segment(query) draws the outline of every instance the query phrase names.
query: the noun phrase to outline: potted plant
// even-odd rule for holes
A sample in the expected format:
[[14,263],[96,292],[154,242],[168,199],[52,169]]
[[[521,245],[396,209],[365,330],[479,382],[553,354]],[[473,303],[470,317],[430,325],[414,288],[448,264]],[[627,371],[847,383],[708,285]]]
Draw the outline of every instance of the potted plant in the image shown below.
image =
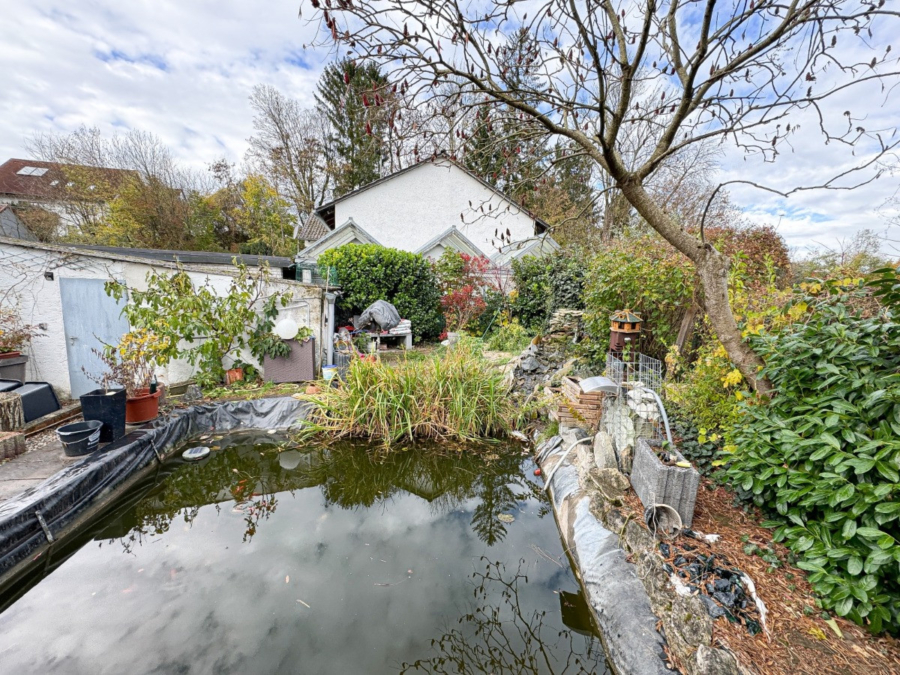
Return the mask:
[[13,379],[25,382],[25,366],[29,357],[21,353],[22,348],[34,337],[43,335],[37,326],[29,325],[22,322],[18,312],[10,308],[0,308],[0,379]]
[[146,329],[138,329],[124,334],[118,345],[107,345],[102,351],[94,350],[107,367],[108,372],[100,378],[93,378],[106,388],[109,382],[119,383],[125,390],[125,422],[129,424],[138,424],[157,418],[160,392],[157,388],[155,374],[156,367],[165,365],[168,361],[169,344],[167,338],[161,337]]
[[[304,326],[297,327],[294,323],[289,332],[279,335],[273,332],[260,336],[250,344],[253,354],[263,362],[265,379],[274,383],[309,381],[315,379],[315,345],[312,328]],[[283,337],[292,333],[293,337]]]

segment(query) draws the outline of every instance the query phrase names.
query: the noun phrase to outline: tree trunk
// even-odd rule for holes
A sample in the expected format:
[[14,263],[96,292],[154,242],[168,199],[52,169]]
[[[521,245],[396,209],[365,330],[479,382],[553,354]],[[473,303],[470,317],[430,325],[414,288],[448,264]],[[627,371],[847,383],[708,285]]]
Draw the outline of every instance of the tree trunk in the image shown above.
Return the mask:
[[24,427],[24,417],[21,397],[14,393],[0,393],[0,431],[14,431]]
[[753,389],[764,395],[771,394],[771,384],[764,378],[760,378],[758,373],[764,364],[762,360],[743,339],[739,328],[732,312],[728,295],[728,273],[731,260],[710,245],[682,229],[656,202],[636,180],[620,181],[620,187],[629,201],[646,221],[671,244],[693,262],[697,271],[703,293],[703,305],[715,333],[731,360]]

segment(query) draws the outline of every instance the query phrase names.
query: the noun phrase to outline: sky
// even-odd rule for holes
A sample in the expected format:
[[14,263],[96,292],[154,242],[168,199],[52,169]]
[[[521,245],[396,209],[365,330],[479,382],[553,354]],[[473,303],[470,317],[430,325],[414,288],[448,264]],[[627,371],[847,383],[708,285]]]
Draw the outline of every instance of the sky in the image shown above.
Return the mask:
[[[105,134],[132,128],[153,132],[166,143],[181,162],[200,168],[221,157],[239,164],[252,131],[252,114],[247,97],[256,84],[269,84],[311,106],[319,72],[333,55],[321,50],[304,50],[302,46],[312,40],[314,28],[297,16],[301,0],[195,0],[176,2],[168,0],[80,0],[76,3],[53,0],[37,0],[28,3],[0,0],[0,11],[8,21],[0,61],[0,161],[10,157],[27,157],[25,143],[33,133],[66,133],[83,125],[99,127]],[[886,203],[897,194],[900,173],[887,174],[867,187],[847,192],[821,191],[802,193],[786,199],[744,186],[731,187],[732,197],[752,222],[774,225],[798,253],[817,243],[833,247],[863,228],[884,232],[888,219],[900,212]],[[723,148],[721,180],[745,179],[770,184],[775,179],[798,184],[816,184],[855,158],[843,148],[825,145],[815,131],[816,119],[809,117],[775,165],[747,159],[726,144]],[[845,97],[827,103],[826,117],[840,122],[843,111],[864,102],[876,102],[865,124],[897,126],[900,108],[900,91],[887,106],[877,86],[867,90],[851,89]]]

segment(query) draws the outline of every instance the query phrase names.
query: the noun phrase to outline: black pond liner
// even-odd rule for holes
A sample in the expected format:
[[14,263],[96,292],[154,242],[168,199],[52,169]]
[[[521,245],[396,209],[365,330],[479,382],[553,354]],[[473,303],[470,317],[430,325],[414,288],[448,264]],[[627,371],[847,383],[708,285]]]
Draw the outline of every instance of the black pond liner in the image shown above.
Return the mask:
[[248,429],[286,429],[305,418],[309,405],[289,397],[277,397],[197,406],[177,411],[167,417],[153,422],[73,464],[14,498],[0,504],[0,586],[5,585],[8,576],[24,562],[32,560],[37,552],[70,532],[83,516],[102,503],[107,503],[117,496],[116,491],[144,470],[162,462],[183,439],[208,431],[227,432]]

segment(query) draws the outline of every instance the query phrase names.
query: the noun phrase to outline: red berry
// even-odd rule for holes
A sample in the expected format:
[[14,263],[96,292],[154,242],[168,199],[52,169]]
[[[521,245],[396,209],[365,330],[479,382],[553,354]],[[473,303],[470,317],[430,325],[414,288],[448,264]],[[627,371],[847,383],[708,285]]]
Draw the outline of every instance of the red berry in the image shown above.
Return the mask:
[[534,475],[536,476],[540,476],[541,474],[541,470],[542,469],[538,468],[534,470]]

